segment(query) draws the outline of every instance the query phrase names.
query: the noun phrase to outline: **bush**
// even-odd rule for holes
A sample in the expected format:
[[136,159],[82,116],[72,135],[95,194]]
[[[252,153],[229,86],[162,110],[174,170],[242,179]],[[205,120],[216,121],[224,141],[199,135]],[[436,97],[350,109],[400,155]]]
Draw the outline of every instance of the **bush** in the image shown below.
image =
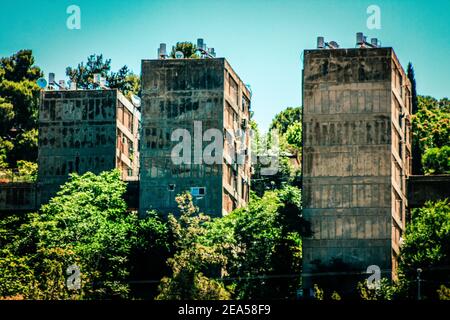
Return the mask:
[[445,146],[438,148],[439,147],[427,149],[424,154],[422,159],[422,163],[425,174],[429,175],[430,174],[450,174],[450,146]]

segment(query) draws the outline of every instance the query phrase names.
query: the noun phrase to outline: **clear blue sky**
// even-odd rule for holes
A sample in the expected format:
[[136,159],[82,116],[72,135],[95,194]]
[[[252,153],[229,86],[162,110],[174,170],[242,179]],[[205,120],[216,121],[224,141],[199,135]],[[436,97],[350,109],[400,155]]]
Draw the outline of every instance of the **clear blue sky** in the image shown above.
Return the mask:
[[[450,0],[415,1],[411,0],[383,1],[379,0],[361,1],[304,1],[194,0],[138,0],[134,1],[110,0],[76,0],[66,1],[34,0],[27,1],[2,1],[0,8],[0,56],[8,56],[20,49],[28,48],[34,51],[36,62],[46,73],[54,71],[58,80],[64,78],[65,67],[84,61],[89,54],[102,53],[112,60],[113,71],[126,63],[134,72],[140,73],[140,59],[156,58],[157,48],[160,42],[166,42],[169,47],[177,41],[194,41],[201,36],[209,46],[214,47],[219,57],[226,57],[242,79],[252,87],[253,93],[252,105],[256,121],[266,130],[273,116],[287,106],[301,105],[301,54],[304,49],[315,48],[317,35],[322,35],[327,40],[335,40],[343,47],[355,47],[355,32],[362,31],[370,37],[378,37],[384,46],[393,46],[404,68],[410,60],[415,68],[419,93],[441,98],[450,95]],[[81,7],[81,30],[70,30],[66,28],[67,8],[71,3]],[[366,25],[368,5],[377,4],[381,10],[381,30],[369,30]]]

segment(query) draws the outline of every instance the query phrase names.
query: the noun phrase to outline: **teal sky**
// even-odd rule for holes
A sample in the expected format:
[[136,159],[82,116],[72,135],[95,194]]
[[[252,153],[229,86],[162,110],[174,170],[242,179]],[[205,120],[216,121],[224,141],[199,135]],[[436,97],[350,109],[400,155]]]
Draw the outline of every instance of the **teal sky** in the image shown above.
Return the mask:
[[[361,1],[338,1],[212,0],[168,0],[162,1],[150,0],[99,0],[93,1],[77,0],[35,1],[2,1],[0,8],[0,56],[8,56],[20,49],[33,49],[37,63],[46,73],[55,71],[57,79],[63,79],[66,66],[77,64],[93,53],[103,53],[105,57],[111,58],[113,71],[126,64],[135,72],[140,74],[140,60],[156,58],[157,47],[161,41],[167,43],[169,48],[178,41],[194,41],[198,38],[204,38],[209,47],[214,47],[219,57],[226,57],[244,82],[251,85],[253,93],[252,107],[255,112],[255,120],[266,130],[273,116],[287,106],[301,105],[301,54],[303,50],[315,47],[317,35],[323,35],[327,41],[335,40],[343,47],[355,47],[355,32],[362,31],[369,37],[378,37],[384,46],[393,46],[404,68],[410,60],[415,67],[418,93],[442,98],[450,96],[450,0],[415,1],[411,0],[383,1],[379,0]],[[73,3],[81,8],[81,30],[69,30],[66,26],[66,8]],[[369,30],[365,24],[369,16],[366,12],[368,5],[378,5],[381,10],[381,29]]]

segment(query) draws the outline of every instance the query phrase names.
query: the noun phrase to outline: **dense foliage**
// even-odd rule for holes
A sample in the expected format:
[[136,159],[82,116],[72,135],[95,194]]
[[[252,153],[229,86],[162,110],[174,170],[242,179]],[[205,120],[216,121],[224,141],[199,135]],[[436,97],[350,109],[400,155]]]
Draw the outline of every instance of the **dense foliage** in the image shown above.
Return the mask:
[[220,277],[220,267],[224,265],[227,258],[215,245],[206,245],[200,240],[207,234],[207,229],[205,223],[211,220],[209,216],[199,213],[198,208],[193,205],[192,196],[188,193],[184,193],[176,198],[180,210],[180,214],[178,218],[171,214],[168,219],[168,225],[173,237],[174,255],[167,262],[172,271],[172,276],[161,279],[160,292],[156,299],[183,300],[189,299],[202,300],[217,300],[230,299],[231,295],[221,282],[210,277]]
[[76,83],[78,88],[87,89],[95,89],[99,86],[94,81],[94,74],[99,74],[106,79],[108,87],[119,89],[124,95],[129,96],[132,94],[138,94],[140,83],[140,78],[131,72],[125,64],[118,72],[111,72],[111,59],[103,59],[103,54],[97,55],[93,54],[88,57],[86,63],[80,62],[76,68],[68,67],[66,69],[66,74],[70,79],[71,81]]
[[[140,254],[153,259],[156,264],[162,265],[161,261],[168,250],[167,243],[168,230],[162,220],[153,213],[145,219],[138,219],[137,214],[126,212],[126,205],[122,197],[126,186],[120,179],[120,174],[117,170],[96,175],[89,173],[82,175],[72,174],[69,180],[49,203],[42,206],[40,212],[29,214],[22,222],[12,217],[1,221],[0,236],[1,257],[0,261],[2,270],[0,282],[4,284],[0,289],[0,296],[13,296],[19,294],[26,298],[63,299],[68,298],[101,298],[130,297],[130,287],[128,283],[135,270],[133,258],[139,258]],[[72,265],[77,265],[81,272],[81,288],[77,291],[70,291],[66,285],[66,269]]]
[[442,174],[450,172],[450,161],[448,147],[450,147],[450,100],[447,99],[437,100],[431,97],[418,96],[418,112],[412,116],[413,143],[419,146],[422,157],[422,166],[425,174]]
[[196,45],[190,42],[186,41],[187,42],[177,42],[175,46],[173,47],[172,48],[170,55],[171,58],[175,58],[175,53],[178,51],[183,53],[184,58],[197,58],[201,57],[196,53],[198,49]]
[[42,76],[42,72],[38,67],[34,65],[34,58],[31,50],[22,50],[9,57],[0,58],[0,169],[8,167],[16,167],[17,160],[24,160],[36,162],[37,158],[37,119],[39,99],[39,88],[35,81]]
[[310,235],[309,227],[301,216],[301,201],[300,190],[291,186],[278,190],[268,191],[261,197],[253,195],[247,208],[237,209],[226,217],[214,220],[210,225],[210,242],[218,244],[225,251],[228,258],[225,268],[230,278],[239,280],[232,281],[236,298],[243,299],[261,298],[270,299],[284,298],[293,299],[299,286],[301,267],[301,241],[302,235]]
[[[37,212],[19,216],[8,216],[0,219],[0,298],[28,299],[103,299],[126,298],[189,299],[294,299],[300,286],[302,254],[301,247],[302,237],[312,235],[308,223],[301,217],[300,164],[302,148],[301,107],[286,109],[275,116],[267,135],[260,134],[256,122],[250,122],[256,144],[254,149],[259,156],[275,151],[277,171],[274,175],[261,175],[263,167],[259,161],[254,165],[251,200],[247,207],[237,209],[225,217],[212,218],[199,212],[188,192],[177,197],[179,211],[164,217],[153,211],[148,212],[146,217],[139,219],[136,212],[128,212],[123,197],[126,186],[117,170],[97,175],[87,173],[81,176],[73,173],[55,197]],[[393,284],[384,279],[379,290],[368,289],[362,282],[357,289],[363,299],[378,299],[415,298],[417,269],[422,268],[423,294],[426,298],[450,299],[449,279],[450,257],[450,204],[447,199],[413,210],[411,221],[407,228],[401,250],[398,281]],[[35,81],[43,74],[35,64],[31,50],[23,50],[0,61],[0,173],[12,174],[14,167],[16,175],[34,181],[37,175],[37,118],[39,91]],[[413,84],[413,147],[417,148],[424,174],[450,174],[450,104],[448,99],[437,100],[431,97],[415,96],[414,68],[408,65],[408,76]],[[75,68],[68,67],[66,73],[79,88],[94,89],[93,74],[98,73],[105,77],[110,87],[119,89],[128,95],[139,93],[139,78],[125,66],[117,72],[111,72],[111,59],[104,60],[102,55],[92,55]],[[81,289],[69,291],[67,268],[74,265],[81,270]],[[179,50],[188,58],[198,58],[196,46],[189,42],[180,42],[172,49],[171,57]],[[316,286],[314,290],[317,299],[340,299],[339,295],[330,288]],[[337,261],[331,268],[340,270]]]
[[281,190],[267,191],[262,198],[253,195],[249,207],[238,209],[225,217],[212,219],[198,212],[198,208],[192,205],[191,195],[187,194],[177,197],[181,214],[178,219],[171,215],[168,222],[174,236],[176,252],[168,261],[172,271],[172,276],[164,278],[161,283],[159,299],[227,299],[231,297],[239,299],[264,298],[268,299],[281,298],[294,299],[300,284],[301,258],[301,236],[309,230],[301,215],[301,204],[300,191],[294,187],[287,187]]
[[436,297],[436,291],[441,284],[450,282],[450,204],[449,200],[434,202],[429,202],[422,208],[414,209],[412,213],[412,221],[407,227],[401,252],[401,256],[399,270],[403,277],[412,280],[416,277],[418,268],[423,269],[422,276],[424,282],[423,287],[425,296]]
[[[302,140],[301,107],[289,107],[276,115],[267,134],[261,134],[256,123],[252,121],[251,126],[253,132],[252,151],[259,156],[253,164],[252,189],[258,196],[262,196],[266,190],[282,188],[283,185],[293,185],[299,187],[301,186],[301,160]],[[265,161],[271,166],[276,167],[276,172],[272,174],[264,174],[261,170],[267,166]],[[273,155],[271,157],[265,156],[265,154]]]

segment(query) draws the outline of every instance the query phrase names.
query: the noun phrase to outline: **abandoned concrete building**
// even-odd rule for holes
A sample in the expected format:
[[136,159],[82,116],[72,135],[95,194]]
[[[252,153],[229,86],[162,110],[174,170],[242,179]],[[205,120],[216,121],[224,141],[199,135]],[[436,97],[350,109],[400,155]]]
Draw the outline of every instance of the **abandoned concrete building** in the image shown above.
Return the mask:
[[[398,255],[408,207],[406,188],[406,179],[411,169],[411,137],[410,124],[411,104],[410,83],[392,48],[382,48],[375,45],[365,46],[363,42],[359,48],[341,49],[331,45],[329,49],[319,45],[317,50],[304,50],[303,91],[303,210],[304,218],[311,223],[313,236],[303,241],[303,285],[306,289],[318,281],[315,273],[332,270],[336,271],[336,264],[344,265],[347,271],[365,272],[370,265],[379,266],[382,277],[395,277]],[[332,278],[340,280],[335,273]],[[318,43],[324,43],[320,38]]]
[[[247,203],[249,198],[250,177],[249,132],[248,127],[250,111],[250,92],[225,59],[211,57],[203,59],[161,59],[142,61],[142,132],[140,148],[141,161],[140,184],[140,215],[152,208],[166,213],[176,211],[177,206],[175,196],[184,191],[190,191],[193,196],[195,205],[199,206],[201,211],[214,216],[221,216]],[[178,138],[172,141],[172,134],[179,129],[185,129],[190,139],[189,149],[192,153],[191,161],[175,164],[171,156],[174,146],[179,143]],[[202,154],[197,154],[198,148],[203,152],[211,142],[211,137],[207,137],[209,129],[218,129],[221,133],[220,144],[223,148],[216,151],[220,160],[210,164],[202,159]],[[238,153],[242,156],[239,161],[235,161]],[[240,135],[235,134],[240,129]]]
[[137,181],[139,173],[139,157],[138,148],[140,113],[138,109],[125,97],[118,90],[103,88],[99,90],[48,90],[42,92],[41,103],[39,113],[39,128],[38,177],[39,203],[44,203],[56,193],[61,185],[66,181],[69,173],[76,172],[81,174],[88,171],[96,173],[117,168],[121,171],[122,179],[126,181]]

